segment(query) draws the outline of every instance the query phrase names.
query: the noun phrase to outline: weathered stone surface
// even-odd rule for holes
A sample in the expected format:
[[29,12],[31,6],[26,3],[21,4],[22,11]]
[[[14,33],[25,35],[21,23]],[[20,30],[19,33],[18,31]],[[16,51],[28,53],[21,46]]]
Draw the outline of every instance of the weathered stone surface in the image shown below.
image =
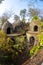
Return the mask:
[[7,29],[10,28],[10,32],[12,33],[13,31],[13,27],[11,23],[7,21],[3,24],[2,29],[5,33],[7,33]]
[[[30,26],[30,28],[28,32],[26,32],[27,39],[28,43],[28,45],[34,43],[33,44],[33,46],[35,46],[39,44],[39,39],[37,37],[38,33],[39,35],[41,31],[41,27],[39,21],[32,21],[29,26]],[[32,38],[33,36],[34,40]],[[30,38],[31,38],[31,39],[30,40]],[[30,44],[30,42],[31,42],[31,43]],[[28,47],[29,47],[30,46],[28,46]]]

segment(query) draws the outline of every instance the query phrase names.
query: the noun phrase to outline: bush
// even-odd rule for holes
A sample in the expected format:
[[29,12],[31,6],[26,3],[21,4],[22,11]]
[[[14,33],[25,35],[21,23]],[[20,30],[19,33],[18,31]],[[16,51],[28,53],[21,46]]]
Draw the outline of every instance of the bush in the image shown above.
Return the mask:
[[37,35],[37,36],[39,40],[39,45],[38,46],[34,46],[30,51],[30,56],[31,56],[37,53],[39,49],[43,48],[43,33],[41,33]]
[[[18,60],[17,57],[22,54],[24,49],[25,49],[25,46],[24,43],[27,43],[25,42],[25,37],[24,36],[16,37],[14,38],[15,41],[12,40],[11,38],[10,38],[9,37],[7,38],[7,35],[3,31],[0,31],[0,59],[1,59],[1,61],[4,65],[7,65],[3,63],[6,63],[6,62],[11,63],[13,61],[15,63],[16,60]],[[4,60],[3,59],[4,59]],[[9,62],[8,62],[9,61]],[[10,61],[11,61],[11,62]]]
[[25,37],[23,36],[19,36],[21,37],[15,37],[14,40],[15,38],[15,43],[16,43],[19,44],[17,43],[21,44],[22,43],[23,44],[25,40]]
[[3,45],[4,47],[7,42],[5,41],[7,41],[6,34],[2,31],[0,31],[0,49]]
[[37,53],[41,47],[42,46],[34,46],[30,51],[30,56],[31,56]]
[[39,45],[42,46],[43,46],[43,33],[38,34],[37,36],[39,40]]

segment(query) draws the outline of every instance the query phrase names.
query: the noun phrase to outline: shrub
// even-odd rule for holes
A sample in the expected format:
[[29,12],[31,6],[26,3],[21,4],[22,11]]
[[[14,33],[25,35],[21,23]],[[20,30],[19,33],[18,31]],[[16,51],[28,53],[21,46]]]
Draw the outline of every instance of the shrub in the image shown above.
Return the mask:
[[2,31],[0,31],[0,48],[3,46],[5,46],[7,38],[6,39],[6,34]]
[[19,44],[24,43],[25,39],[25,37],[23,36],[19,36],[21,37],[15,37],[15,43],[18,43],[16,44],[20,43]]
[[39,40],[39,45],[42,46],[43,46],[43,33],[38,34],[37,36]]
[[[5,62],[9,61],[8,64],[9,62],[12,63],[10,62],[11,60],[14,61],[14,64],[17,59],[18,61],[17,57],[22,54],[22,53],[25,48],[24,42],[25,44],[26,42],[25,41],[25,37],[24,36],[16,37],[13,39],[16,41],[14,41],[10,38],[8,37],[7,39],[7,35],[2,31],[0,31],[0,54],[1,62],[5,65],[7,65],[3,63],[7,63]],[[3,59],[4,59],[4,60],[3,61]]]
[[30,56],[31,56],[37,53],[39,49],[41,49],[43,46],[43,33],[38,34],[37,36],[39,40],[39,45],[38,46],[34,46],[30,51]]
[[30,51],[30,56],[34,55],[35,54],[36,54],[41,47],[39,46],[34,46]]

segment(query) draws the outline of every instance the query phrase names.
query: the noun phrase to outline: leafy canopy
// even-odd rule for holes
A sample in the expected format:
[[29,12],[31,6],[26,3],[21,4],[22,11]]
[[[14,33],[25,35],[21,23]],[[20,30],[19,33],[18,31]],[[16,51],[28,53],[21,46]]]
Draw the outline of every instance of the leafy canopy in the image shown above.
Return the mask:
[[3,3],[1,2],[5,0],[0,0],[0,3]]

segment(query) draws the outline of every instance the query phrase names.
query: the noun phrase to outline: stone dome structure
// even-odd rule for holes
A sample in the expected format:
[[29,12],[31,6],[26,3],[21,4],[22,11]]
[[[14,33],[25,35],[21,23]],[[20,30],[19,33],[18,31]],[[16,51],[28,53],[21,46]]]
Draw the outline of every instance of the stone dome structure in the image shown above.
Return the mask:
[[38,40],[37,36],[41,31],[41,27],[39,21],[35,20],[36,21],[32,21],[29,26],[30,26],[30,28],[28,32],[26,32],[27,40],[28,44],[28,48],[29,48],[29,44],[32,45],[36,46],[37,45],[39,44],[39,38]]
[[8,21],[7,21],[3,24],[2,29],[5,33],[9,34],[13,33],[13,28],[12,24]]

